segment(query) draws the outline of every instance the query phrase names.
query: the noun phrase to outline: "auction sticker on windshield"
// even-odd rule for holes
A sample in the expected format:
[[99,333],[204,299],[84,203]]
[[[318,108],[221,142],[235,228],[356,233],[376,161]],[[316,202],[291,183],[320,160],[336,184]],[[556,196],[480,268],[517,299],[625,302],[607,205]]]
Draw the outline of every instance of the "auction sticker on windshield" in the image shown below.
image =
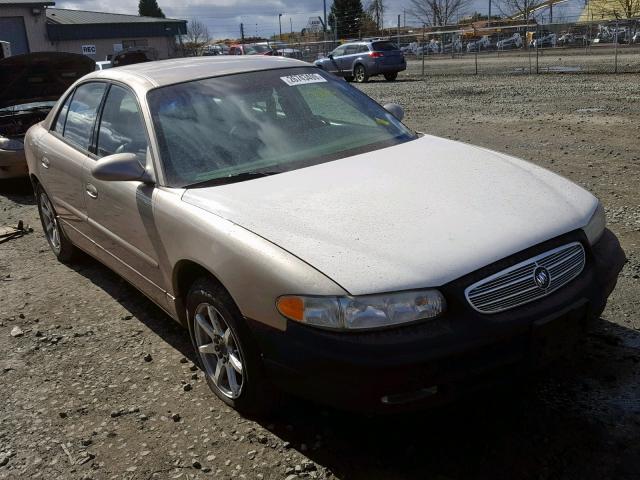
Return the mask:
[[294,86],[306,84],[326,82],[327,80],[319,74],[298,74],[300,75],[295,75],[280,77],[286,84],[290,86]]

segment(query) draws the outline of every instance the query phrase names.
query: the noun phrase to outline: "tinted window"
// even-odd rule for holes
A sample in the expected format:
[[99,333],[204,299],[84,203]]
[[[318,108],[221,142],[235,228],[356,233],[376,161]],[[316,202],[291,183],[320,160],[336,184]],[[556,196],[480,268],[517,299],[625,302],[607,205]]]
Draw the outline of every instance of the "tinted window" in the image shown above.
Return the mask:
[[345,55],[349,55],[354,54],[359,52],[360,45],[348,45],[346,48]]
[[97,145],[97,153],[99,157],[119,153],[134,153],[142,156],[146,155],[147,139],[144,125],[135,96],[129,91],[118,86],[111,86],[104,107],[99,127]]
[[374,42],[372,45],[373,50],[376,51],[391,51],[396,50],[398,49],[396,45],[390,42],[386,41],[381,41],[383,42]]
[[104,83],[88,83],[78,87],[75,92],[69,108],[63,135],[72,143],[86,150],[90,149],[89,148],[93,126],[96,118],[97,111],[103,96],[106,86]]
[[64,133],[64,128],[68,110],[73,94],[69,94],[69,95],[60,110],[53,130],[61,135]]
[[313,67],[246,73],[195,81],[159,88],[149,92],[148,98],[168,182],[173,186],[186,186],[204,182],[224,183],[243,173],[259,171],[284,172],[390,146],[411,140],[416,137],[392,115],[360,91]]
[[345,54],[345,51],[346,47],[345,46],[341,46],[334,49],[334,51],[332,53],[333,56],[340,56]]
[[359,52],[362,53],[368,53],[369,51],[369,49],[367,45],[361,45],[359,48]]

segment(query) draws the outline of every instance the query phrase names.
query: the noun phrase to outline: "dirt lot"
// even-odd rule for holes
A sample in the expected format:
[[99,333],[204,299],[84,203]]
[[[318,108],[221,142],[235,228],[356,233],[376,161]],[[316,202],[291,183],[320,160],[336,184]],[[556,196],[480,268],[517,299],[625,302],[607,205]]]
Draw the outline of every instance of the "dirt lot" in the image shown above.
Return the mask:
[[377,80],[361,88],[382,103],[392,101],[406,105],[406,123],[418,130],[478,144],[520,156],[565,175],[598,195],[607,207],[610,227],[619,236],[629,259],[604,315],[588,338],[584,358],[572,365],[562,364],[517,388],[495,390],[436,411],[391,418],[360,417],[290,399],[273,418],[257,421],[245,419],[228,409],[209,392],[192,354],[186,333],[142,296],[106,268],[88,258],[70,268],[55,261],[46,244],[27,183],[7,182],[0,185],[0,225],[14,224],[20,219],[34,226],[35,233],[0,245],[0,478],[84,479],[211,478],[279,479],[284,478],[398,479],[409,478],[460,479],[465,478],[510,479],[630,479],[640,477],[640,93],[638,75],[592,76],[431,77],[425,82],[406,74],[394,85]]

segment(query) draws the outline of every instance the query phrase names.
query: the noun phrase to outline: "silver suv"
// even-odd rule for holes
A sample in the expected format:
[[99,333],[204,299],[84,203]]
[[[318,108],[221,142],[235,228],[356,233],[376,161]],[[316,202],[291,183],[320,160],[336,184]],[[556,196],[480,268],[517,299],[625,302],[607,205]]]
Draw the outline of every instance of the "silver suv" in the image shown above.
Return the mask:
[[395,81],[399,72],[406,69],[406,61],[402,52],[395,44],[386,40],[377,40],[375,41],[365,41],[343,44],[332,51],[327,58],[320,59],[315,62],[316,66],[325,70],[344,77],[348,81],[355,81],[359,83],[367,82],[370,77],[383,74],[387,81]]

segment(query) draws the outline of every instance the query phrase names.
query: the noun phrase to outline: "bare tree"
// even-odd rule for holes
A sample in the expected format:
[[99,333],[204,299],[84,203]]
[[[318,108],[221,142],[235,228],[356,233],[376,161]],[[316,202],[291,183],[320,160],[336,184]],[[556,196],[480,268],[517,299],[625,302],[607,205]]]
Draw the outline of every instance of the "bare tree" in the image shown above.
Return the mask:
[[536,7],[541,3],[540,0],[498,0],[497,3],[498,8],[502,14],[508,17],[517,18],[524,20],[530,19]]
[[594,17],[624,19],[628,19],[640,16],[640,0],[590,0],[590,7]]
[[382,30],[384,26],[384,13],[386,8],[384,4],[384,0],[371,0],[366,9],[366,12],[376,24],[378,30]]
[[208,29],[205,24],[197,20],[191,20],[188,25],[183,46],[186,55],[193,56],[197,56],[201,55],[205,47],[209,44],[210,40]]
[[410,0],[410,14],[417,18],[421,22],[428,25],[439,26],[451,24],[459,16],[465,14],[472,0]]

